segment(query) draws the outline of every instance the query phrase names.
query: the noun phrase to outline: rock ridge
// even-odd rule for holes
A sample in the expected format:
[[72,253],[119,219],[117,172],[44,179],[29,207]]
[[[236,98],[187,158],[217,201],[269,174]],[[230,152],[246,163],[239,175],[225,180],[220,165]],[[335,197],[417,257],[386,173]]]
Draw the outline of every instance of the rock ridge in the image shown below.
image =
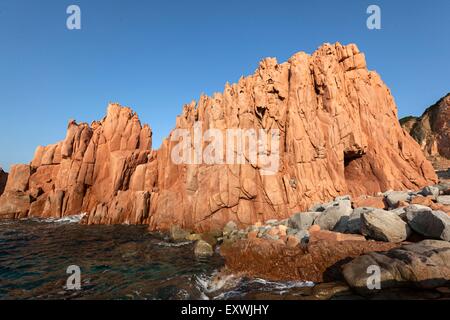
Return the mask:
[[[167,230],[174,225],[198,231],[220,229],[229,221],[236,221],[241,227],[273,218],[281,219],[306,210],[312,205],[332,200],[336,196],[347,194],[354,196],[365,194],[371,195],[388,190],[415,190],[438,182],[432,166],[422,153],[419,146],[399,125],[395,103],[389,90],[376,72],[367,70],[365,55],[353,44],[345,45],[337,44],[323,44],[312,56],[300,51],[285,62],[279,64],[274,57],[262,60],[254,74],[240,79],[237,83],[226,85],[223,93],[200,97],[199,101],[185,105],[169,138],[164,140],[159,150],[152,150],[152,130],[146,125],[142,126],[136,114],[129,108],[114,104],[109,104],[106,117],[89,125],[70,121],[65,139],[57,144],[37,148],[31,164],[12,166],[4,193],[0,198],[0,218],[47,217],[58,217],[86,212],[84,224],[149,224],[151,230]],[[275,175],[262,175],[260,164],[175,164],[171,156],[179,141],[173,141],[175,129],[194,130],[197,122],[202,124],[202,133],[209,129],[225,130],[237,128],[262,130],[267,133],[274,129],[280,131],[279,167]],[[202,138],[201,145],[207,146],[209,142]],[[224,146],[236,152],[235,146]]]
[[400,122],[402,126],[419,144],[424,153],[437,169],[442,169],[447,170],[450,166],[450,92],[433,105],[426,109],[420,117],[406,117],[401,119]]

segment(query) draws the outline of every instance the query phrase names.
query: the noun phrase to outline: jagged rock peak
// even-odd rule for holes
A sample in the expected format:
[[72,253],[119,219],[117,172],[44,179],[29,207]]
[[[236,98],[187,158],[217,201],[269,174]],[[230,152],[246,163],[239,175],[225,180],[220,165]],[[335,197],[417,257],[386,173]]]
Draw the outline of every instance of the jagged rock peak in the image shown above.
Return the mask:
[[[87,212],[85,222],[90,224],[135,223],[148,223],[151,230],[166,230],[175,225],[200,231],[221,228],[230,220],[245,225],[274,218],[281,219],[306,210],[314,204],[328,201],[339,195],[373,194],[388,190],[418,189],[438,181],[434,170],[412,138],[403,131],[398,121],[394,99],[378,74],[367,70],[365,57],[354,44],[344,46],[338,43],[324,45],[311,55],[297,53],[281,65],[273,58],[263,59],[253,75],[241,78],[238,83],[226,85],[223,93],[216,93],[212,97],[202,96],[199,101],[184,106],[168,139],[163,140],[160,150],[151,150],[151,129],[141,124],[131,109],[110,103],[106,118],[91,125],[70,123],[65,140],[54,145],[38,148],[31,165],[13,166],[5,193],[0,199],[0,216],[18,217],[31,216],[59,216]],[[173,155],[181,141],[175,139],[178,128],[194,134],[198,127],[200,132],[199,148],[204,151],[210,144],[204,133],[211,128],[226,138],[227,129],[252,130],[279,138],[279,144],[271,145],[261,155],[276,154],[271,160],[272,170],[266,175],[266,162],[259,158],[253,163],[248,150],[243,150],[246,162],[227,161],[208,163],[201,157],[199,163],[174,162]],[[234,141],[225,139],[223,146],[233,155],[241,153]]]

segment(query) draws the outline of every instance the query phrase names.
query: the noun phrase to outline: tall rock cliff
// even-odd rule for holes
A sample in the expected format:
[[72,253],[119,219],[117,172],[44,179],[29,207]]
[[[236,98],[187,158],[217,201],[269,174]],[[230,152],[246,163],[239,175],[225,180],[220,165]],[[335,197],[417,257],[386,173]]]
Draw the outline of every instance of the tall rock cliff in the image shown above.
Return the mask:
[[[87,211],[85,223],[146,223],[154,230],[164,230],[175,224],[201,231],[221,227],[231,219],[243,225],[274,218],[283,218],[319,202],[323,202],[342,194],[372,194],[390,189],[416,189],[438,181],[433,168],[423,155],[418,145],[399,125],[394,99],[377,73],[367,70],[364,54],[353,45],[324,44],[312,55],[300,52],[281,65],[273,57],[263,60],[253,75],[240,79],[238,83],[226,86],[224,91],[211,97],[203,96],[198,101],[185,106],[176,121],[176,127],[158,150],[151,150],[151,130],[146,126],[142,127],[132,110],[114,104],[109,106],[107,117],[90,125],[70,122],[65,140],[57,144],[38,148],[30,165],[13,166],[4,195],[0,199],[0,217],[53,216],[57,217]],[[223,164],[200,161],[189,164],[174,161],[173,155],[177,153],[180,143],[176,136],[182,129],[200,138],[189,143],[206,151],[211,144],[210,129],[224,137],[227,129],[239,129],[277,135],[279,140],[277,168],[273,174],[264,173],[266,163],[248,161],[249,153],[243,153],[245,161]],[[240,153],[234,140],[226,140],[221,148],[234,155]],[[258,144],[267,144],[266,153],[274,152],[275,146],[259,139]]]
[[411,134],[411,135],[419,144],[422,150],[430,161],[431,161],[437,169],[447,169],[450,165],[450,93],[449,93],[433,105],[425,110],[421,117],[406,117],[400,120],[402,127]]

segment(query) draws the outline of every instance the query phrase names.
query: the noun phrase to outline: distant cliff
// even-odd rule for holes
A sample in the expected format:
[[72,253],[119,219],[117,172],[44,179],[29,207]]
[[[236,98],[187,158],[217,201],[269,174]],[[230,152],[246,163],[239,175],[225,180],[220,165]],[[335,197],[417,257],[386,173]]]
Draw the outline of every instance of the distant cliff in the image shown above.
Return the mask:
[[406,117],[401,119],[400,122],[402,126],[419,144],[424,153],[437,169],[447,169],[450,165],[450,92],[433,105],[425,110],[421,117]]

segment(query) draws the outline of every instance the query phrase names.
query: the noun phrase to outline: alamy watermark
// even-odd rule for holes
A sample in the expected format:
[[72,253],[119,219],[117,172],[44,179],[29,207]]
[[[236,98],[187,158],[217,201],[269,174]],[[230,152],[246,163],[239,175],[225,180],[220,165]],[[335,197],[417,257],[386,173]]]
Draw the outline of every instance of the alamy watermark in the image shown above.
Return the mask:
[[377,5],[370,5],[367,9],[366,13],[370,15],[367,19],[366,24],[368,29],[371,30],[380,30],[381,28],[381,8]]
[[381,288],[381,270],[379,266],[375,265],[370,265],[367,269],[367,274],[371,275],[367,277],[366,285],[369,290],[380,290]]
[[67,7],[66,12],[66,13],[70,15],[67,17],[66,23],[67,29],[72,30],[80,30],[81,28],[81,10],[79,6],[77,5],[71,5]]
[[81,270],[79,266],[75,265],[71,265],[67,267],[66,273],[71,275],[67,278],[66,283],[65,289],[68,290],[81,290]]
[[222,130],[215,128],[208,129],[203,132],[201,122],[195,122],[192,129],[175,129],[169,140],[178,142],[171,151],[171,160],[176,164],[192,164],[197,165],[201,164],[218,165],[225,164],[229,165],[238,164],[250,164],[260,170],[261,175],[272,175],[278,173],[280,156],[279,154],[280,134],[280,130],[276,129],[272,129],[267,132],[263,129],[230,129]]

